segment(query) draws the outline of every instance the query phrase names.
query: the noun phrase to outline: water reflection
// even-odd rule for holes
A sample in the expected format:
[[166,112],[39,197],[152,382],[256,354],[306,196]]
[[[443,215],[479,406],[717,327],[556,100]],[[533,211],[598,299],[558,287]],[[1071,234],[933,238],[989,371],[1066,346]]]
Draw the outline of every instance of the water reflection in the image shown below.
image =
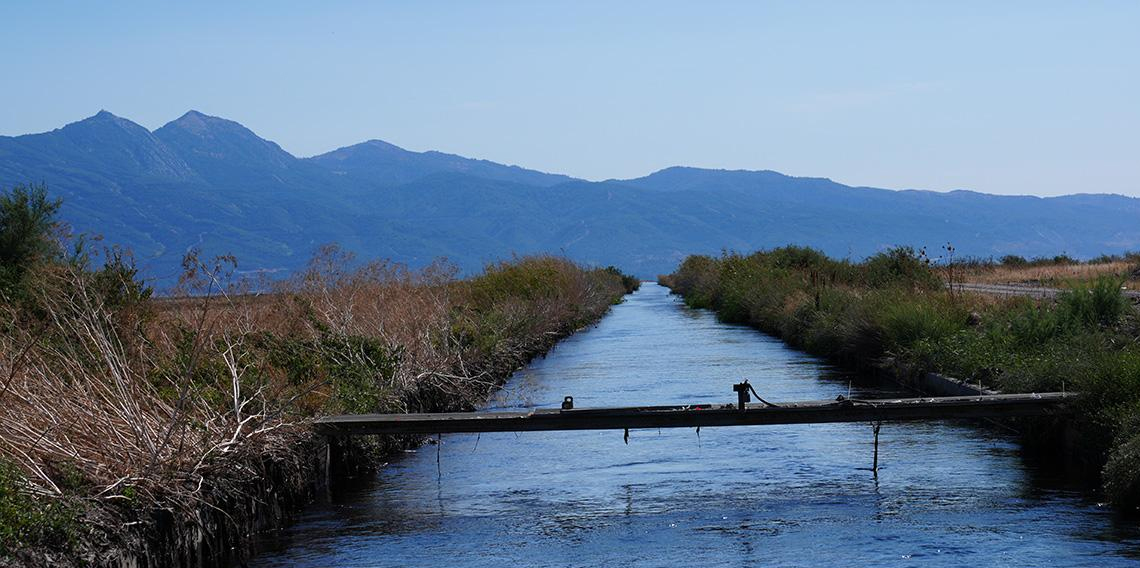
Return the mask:
[[[1113,522],[1111,514],[1023,461],[1011,437],[999,430],[964,423],[885,424],[880,435],[880,474],[877,480],[869,473],[873,440],[869,424],[832,424],[761,427],[632,431],[628,446],[619,432],[564,432],[444,436],[439,451],[442,475],[437,479],[435,445],[395,461],[372,482],[310,508],[295,526],[265,539],[266,550],[251,566],[524,566],[835,565],[1125,565],[1140,536],[1132,525]],[[649,284],[595,328],[571,338],[518,374],[492,407],[557,406],[565,395],[574,395],[577,407],[731,401],[730,384],[747,377],[765,398],[777,400],[825,399],[848,392],[863,398],[899,394],[888,387],[857,381],[750,329],[722,324],[706,312],[687,310],[660,288]]]

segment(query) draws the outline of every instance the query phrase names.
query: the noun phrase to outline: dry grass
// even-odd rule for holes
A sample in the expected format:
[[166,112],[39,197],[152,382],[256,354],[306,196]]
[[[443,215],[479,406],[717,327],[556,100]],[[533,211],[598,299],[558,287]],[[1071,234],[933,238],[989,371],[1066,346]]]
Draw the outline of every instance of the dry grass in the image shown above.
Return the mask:
[[1042,286],[1059,286],[1072,281],[1087,282],[1106,275],[1128,277],[1130,290],[1138,281],[1130,276],[1137,267],[1134,263],[1123,261],[1102,264],[1093,264],[1081,263],[1032,266],[1009,266],[997,264],[958,267],[959,273],[955,275],[956,280],[964,282],[988,284],[1016,284]]
[[620,276],[580,268],[558,257],[529,258],[489,268],[484,277],[456,281],[456,270],[441,264],[416,272],[382,261],[351,270],[352,258],[331,247],[315,258],[308,270],[264,295],[239,294],[243,289],[227,284],[223,265],[197,263],[184,288],[200,296],[148,302],[125,307],[108,305],[94,290],[89,272],[58,266],[42,273],[33,310],[12,306],[0,308],[0,458],[14,465],[25,476],[22,491],[45,498],[78,499],[99,510],[111,505],[132,510],[160,507],[191,513],[211,506],[219,491],[241,491],[242,483],[258,478],[257,462],[295,460],[310,432],[306,425],[314,415],[360,410],[412,411],[469,407],[484,397],[514,369],[578,327],[599,318],[622,293]]
[[[77,496],[95,500],[125,500],[155,503],[176,492],[175,504],[197,506],[205,480],[220,471],[230,471],[252,452],[263,455],[284,451],[299,434],[279,411],[285,400],[268,384],[251,387],[245,381],[250,366],[237,352],[253,328],[247,314],[229,314],[224,319],[205,309],[180,323],[194,326],[192,356],[183,368],[170,367],[172,342],[168,334],[146,335],[137,314],[114,313],[92,294],[84,275],[75,269],[62,269],[45,276],[38,303],[47,316],[30,329],[19,325],[20,315],[11,307],[3,312],[10,333],[0,336],[2,352],[18,354],[0,361],[0,373],[6,378],[0,396],[5,412],[0,415],[0,454],[26,472],[29,491],[54,497]],[[224,403],[199,397],[194,373],[210,360],[225,373],[214,377],[215,387],[229,394]]]

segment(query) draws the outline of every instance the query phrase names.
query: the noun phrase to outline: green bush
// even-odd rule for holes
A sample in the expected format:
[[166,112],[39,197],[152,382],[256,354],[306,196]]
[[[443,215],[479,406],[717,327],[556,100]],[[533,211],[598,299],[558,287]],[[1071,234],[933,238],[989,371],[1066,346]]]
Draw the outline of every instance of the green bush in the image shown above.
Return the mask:
[[153,290],[139,276],[138,270],[132,257],[119,248],[115,247],[106,250],[106,259],[102,267],[92,271],[92,290],[102,299],[105,306],[114,311],[124,308],[139,306],[152,296]]
[[1007,328],[1014,345],[1022,348],[1040,345],[1062,335],[1067,331],[1064,319],[1054,310],[1029,302],[1022,311],[1011,314],[1007,322]]
[[1107,264],[1120,261],[1125,258],[1119,255],[1115,255],[1101,254],[1087,261],[1088,264]]
[[1105,494],[1111,502],[1122,505],[1126,505],[1140,502],[1140,428],[1136,424],[1132,424],[1118,435],[1118,440],[1109,457],[1104,468],[1104,484]]
[[616,267],[614,266],[609,266],[603,269],[606,273],[619,277],[626,294],[630,294],[640,289],[641,280],[631,275],[626,274]]
[[[1061,390],[1080,392],[1078,421],[1084,454],[1107,462],[1104,469],[1105,489],[1115,503],[1140,504],[1140,361],[1140,323],[1120,289],[1121,281],[1110,276],[1074,285],[1054,301],[1023,298],[996,301],[948,292],[921,252],[901,246],[858,263],[831,260],[809,249],[790,247],[746,255],[725,253],[720,258],[688,257],[676,272],[661,279],[692,306],[714,308],[722,319],[749,323],[808,351],[854,367],[884,367],[901,374],[936,371],[1007,392],[1039,392]],[[1018,266],[1030,263],[1021,257],[1006,256],[1001,263]],[[1064,257],[1033,260],[1033,264],[1069,261]]]
[[896,350],[909,348],[920,341],[936,341],[956,333],[966,326],[966,312],[952,303],[935,301],[923,298],[914,298],[900,299],[901,294],[883,302],[884,306],[878,309],[878,324],[889,347]]
[[566,287],[564,280],[572,275],[565,270],[565,264],[557,259],[538,257],[488,265],[484,270],[483,274],[469,281],[472,301],[475,306],[487,306],[506,299],[531,300],[551,297]]
[[1001,265],[1009,267],[1022,267],[1026,266],[1030,263],[1025,257],[1018,255],[1011,255],[1004,255],[1000,260]]
[[802,270],[822,268],[833,262],[823,253],[810,247],[788,246],[773,250],[768,255],[768,262],[774,267],[797,269]]
[[321,339],[320,352],[334,389],[334,397],[330,404],[329,412],[352,414],[379,412],[388,409],[388,405],[398,399],[392,381],[400,356],[398,351],[385,347],[378,338],[355,336],[337,336],[327,335]]
[[686,258],[676,272],[668,278],[670,287],[678,293],[682,295],[687,305],[697,308],[711,308],[716,301],[716,295],[720,273],[720,261],[711,257],[700,255],[694,255]]
[[1072,325],[1088,327],[1093,326],[1110,326],[1116,324],[1129,307],[1128,301],[1121,292],[1121,280],[1112,277],[1102,276],[1093,281],[1090,285],[1075,283],[1072,288],[1063,292],[1059,298],[1059,305],[1064,318]]
[[33,265],[59,256],[60,250],[58,243],[52,237],[57,224],[55,218],[62,204],[61,200],[48,198],[46,186],[40,185],[27,186],[20,184],[0,194],[0,298],[6,297],[10,299],[22,297],[24,293],[24,277]]
[[884,252],[876,254],[865,261],[862,265],[866,284],[872,287],[884,287],[901,285],[915,288],[936,289],[942,286],[941,279],[931,270],[929,260],[912,247],[896,247]]
[[68,504],[62,499],[32,496],[23,489],[24,478],[12,464],[0,458],[0,560],[17,551],[40,547],[63,549],[71,547],[75,541],[78,528],[76,507]]

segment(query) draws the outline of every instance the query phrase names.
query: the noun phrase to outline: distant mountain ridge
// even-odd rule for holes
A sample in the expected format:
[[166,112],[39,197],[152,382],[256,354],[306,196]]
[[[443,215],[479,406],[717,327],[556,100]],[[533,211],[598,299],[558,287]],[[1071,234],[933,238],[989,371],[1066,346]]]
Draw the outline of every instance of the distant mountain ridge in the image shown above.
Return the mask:
[[615,265],[644,276],[670,271],[687,254],[774,247],[790,243],[814,246],[836,256],[858,258],[898,244],[937,248],[951,241],[962,255],[1069,255],[1085,257],[1140,248],[1140,200],[1116,195],[1084,194],[1050,198],[851,187],[823,178],[792,177],[772,171],[716,170],[674,166],[640,178],[596,182],[437,152],[415,152],[375,139],[309,158],[298,158],[236,122],[191,111],[152,132],[133,122],[102,110],[93,116],[46,133],[0,138],[0,189],[19,183],[44,182],[65,201],[63,216],[77,231],[98,233],[133,250],[148,275],[160,283],[171,281],[186,250],[198,246],[207,254],[235,253],[243,270],[285,273],[303,266],[317,246],[334,241],[366,258],[383,257],[417,266],[444,255],[468,272],[514,254],[553,252],[592,264]]
[[541,186],[551,186],[576,180],[568,176],[548,173],[433,151],[420,153],[409,151],[381,140],[374,139],[307,159],[334,172],[369,181],[390,184],[408,183],[429,175],[439,173],[459,173],[487,179]]

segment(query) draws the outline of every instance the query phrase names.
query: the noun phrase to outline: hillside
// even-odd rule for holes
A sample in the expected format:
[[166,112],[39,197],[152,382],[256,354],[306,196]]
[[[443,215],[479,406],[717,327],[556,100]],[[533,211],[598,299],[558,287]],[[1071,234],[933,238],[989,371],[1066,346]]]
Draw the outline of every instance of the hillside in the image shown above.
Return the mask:
[[444,153],[431,151],[421,153],[409,151],[381,140],[371,140],[342,148],[306,160],[337,174],[368,183],[395,185],[415,181],[429,175],[440,173],[458,173],[486,179],[540,186],[550,186],[575,180],[569,176],[547,173]]
[[952,241],[962,255],[1052,255],[1064,252],[1079,258],[1140,248],[1140,199],[1090,194],[1050,198],[990,195],[964,191],[945,193],[852,187],[821,178],[795,178],[771,171],[732,171],[674,167],[637,179],[594,182],[436,152],[412,152],[377,139],[302,160],[237,123],[192,111],[152,132],[126,119],[103,112],[51,132],[0,139],[0,187],[42,181],[66,201],[63,216],[77,231],[95,233],[132,249],[149,277],[166,284],[177,272],[182,253],[196,245],[208,254],[235,253],[242,271],[286,272],[302,266],[317,246],[334,241],[366,257],[385,257],[419,266],[444,255],[467,271],[517,253],[549,251],[594,264],[615,264],[645,277],[670,271],[688,254],[773,247],[791,243],[815,246],[834,256],[858,258],[899,243],[934,249]]

